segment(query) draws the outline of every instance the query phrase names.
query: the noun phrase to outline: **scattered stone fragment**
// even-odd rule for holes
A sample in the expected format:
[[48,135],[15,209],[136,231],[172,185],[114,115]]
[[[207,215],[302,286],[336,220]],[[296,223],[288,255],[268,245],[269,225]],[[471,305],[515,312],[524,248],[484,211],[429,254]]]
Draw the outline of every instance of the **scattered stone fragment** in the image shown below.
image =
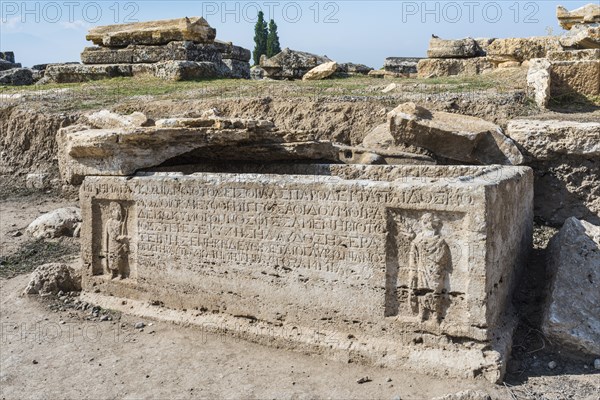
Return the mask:
[[553,370],[557,367],[557,363],[554,361],[550,361],[548,364],[548,368],[551,370]]
[[137,322],[134,326],[135,329],[142,329],[146,326],[144,322]]
[[26,187],[32,189],[44,190],[49,186],[50,180],[50,174],[46,173],[29,173],[26,177]]
[[397,84],[393,83],[392,83],[386,87],[382,91],[382,93],[388,93],[393,91],[397,88]]
[[550,285],[542,325],[543,332],[551,339],[565,346],[587,353],[595,355],[600,354],[600,314],[597,309],[600,302],[600,227],[574,218],[569,218],[558,233],[551,240],[548,246],[548,268],[550,275]]
[[81,276],[65,264],[55,263],[40,265],[31,275],[30,281],[24,291],[24,294],[55,294],[62,290],[65,291],[77,291],[81,290]]
[[595,359],[594,362],[594,367],[596,370],[600,370],[600,359]]
[[337,71],[338,65],[335,61],[332,61],[321,64],[314,68],[308,71],[302,78],[302,80],[319,80],[324,79],[332,75]]
[[27,227],[26,232],[33,237],[37,239],[42,238],[54,238],[62,236],[73,236],[74,231],[82,221],[79,207],[64,207],[48,213],[44,214],[36,219]]
[[362,377],[357,380],[357,383],[359,384],[368,383],[366,382],[371,382],[372,380],[367,376],[363,377]]

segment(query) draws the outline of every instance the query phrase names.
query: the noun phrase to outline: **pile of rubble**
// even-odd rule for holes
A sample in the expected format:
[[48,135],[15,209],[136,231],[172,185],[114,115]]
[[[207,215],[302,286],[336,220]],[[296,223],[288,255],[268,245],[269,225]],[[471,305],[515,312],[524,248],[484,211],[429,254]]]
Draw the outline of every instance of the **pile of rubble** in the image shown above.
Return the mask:
[[44,82],[68,83],[116,77],[127,77],[147,74],[170,80],[186,80],[208,78],[250,78],[249,61],[251,57],[250,51],[230,43],[215,40],[216,30],[202,17],[185,18],[93,27],[85,37],[97,46],[85,48],[81,55],[82,64],[59,64],[47,66]]

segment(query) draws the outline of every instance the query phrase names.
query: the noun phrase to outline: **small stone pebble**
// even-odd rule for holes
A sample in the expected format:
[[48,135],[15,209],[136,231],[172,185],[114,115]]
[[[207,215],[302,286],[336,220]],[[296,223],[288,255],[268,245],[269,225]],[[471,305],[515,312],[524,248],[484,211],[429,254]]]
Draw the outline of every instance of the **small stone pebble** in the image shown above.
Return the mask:
[[366,382],[371,382],[371,380],[368,376],[364,376],[366,377],[363,377],[357,380],[357,383],[359,384],[368,383]]
[[18,237],[22,236],[22,232],[18,231],[17,231],[13,233],[12,236],[13,237]]
[[595,359],[594,362],[594,367],[596,370],[600,370],[600,359]]
[[557,367],[557,363],[554,361],[550,361],[548,364],[548,368],[552,370],[556,368]]
[[135,329],[141,329],[145,327],[145,323],[141,322],[137,322],[134,326]]
[[388,377],[386,380],[386,382],[392,382],[392,378]]
[[34,359],[32,362],[34,364],[38,364],[38,361]]
[[111,318],[107,315],[103,315],[100,319],[100,321],[109,321],[110,319]]

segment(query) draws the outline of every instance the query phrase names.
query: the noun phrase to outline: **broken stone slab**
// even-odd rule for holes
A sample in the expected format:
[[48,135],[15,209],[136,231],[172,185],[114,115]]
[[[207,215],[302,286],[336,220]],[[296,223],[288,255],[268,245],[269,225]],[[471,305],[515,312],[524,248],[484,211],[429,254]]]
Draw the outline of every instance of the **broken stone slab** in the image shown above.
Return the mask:
[[582,122],[559,120],[542,120],[516,119],[509,122],[506,131],[507,135],[517,143],[527,156],[535,160],[553,160],[564,156],[588,158],[600,161],[600,122]]
[[334,61],[321,64],[314,68],[308,71],[302,78],[302,80],[321,80],[331,76],[338,70],[338,64]]
[[300,79],[310,70],[321,64],[333,61],[325,56],[320,56],[310,53],[292,50],[286,48],[271,58],[264,56],[260,58],[260,67],[265,71],[266,77],[274,79]]
[[33,74],[31,70],[27,68],[14,68],[3,71],[0,71],[0,85],[20,86],[27,85],[31,85],[34,83],[34,79]]
[[84,64],[155,63],[157,62],[177,60],[186,61],[206,61],[218,63],[225,59],[244,61],[249,61],[250,57],[250,51],[241,47],[233,45],[229,43],[217,42],[209,44],[200,44],[188,41],[178,41],[159,46],[137,45],[130,45],[124,48],[86,47],[81,54],[81,59]]
[[405,57],[389,57],[385,59],[383,67],[385,71],[398,73],[405,74],[417,73],[417,66],[419,62],[423,58]]
[[260,80],[264,78],[265,72],[260,66],[253,66],[250,70],[250,79],[255,80]]
[[37,267],[31,275],[30,281],[24,291],[24,294],[29,295],[40,294],[38,295],[56,294],[61,291],[66,292],[81,291],[81,274],[77,272],[72,268],[65,264],[61,263],[49,263]]
[[[307,142],[300,134],[296,135],[278,131],[270,121],[235,119],[227,119],[215,117],[207,118],[173,118],[156,121],[156,126],[103,129],[96,129],[83,125],[76,125],[61,129],[57,134],[59,168],[64,182],[78,185],[86,175],[129,175],[140,169],[157,166],[170,159],[206,147],[215,148],[227,146],[235,147],[244,144],[252,144],[280,146],[290,142]],[[304,151],[301,156],[308,157],[309,151]],[[318,159],[322,157],[322,152],[314,155]],[[329,143],[330,152],[335,151]],[[239,156],[240,151],[239,146],[237,152]]]
[[[524,264],[531,241],[532,215],[532,172],[524,167],[355,166],[323,165],[321,175],[242,173],[151,173],[130,177],[87,177],[79,190],[84,217],[82,244],[84,298],[104,307],[120,309],[125,298],[129,307],[159,299],[170,314],[183,317],[186,309],[200,308],[209,312],[194,312],[194,324],[228,330],[243,338],[298,351],[348,357],[349,347],[353,359],[388,367],[407,367],[427,374],[466,377],[482,376],[494,382],[501,379],[510,350],[515,319],[510,310],[510,300],[516,278]],[[292,335],[261,328],[274,324]],[[432,270],[433,280],[420,279]],[[314,165],[294,167],[315,170]],[[327,320],[316,327],[315,320]]]
[[82,221],[81,216],[80,209],[76,207],[64,207],[42,215],[29,224],[26,230],[28,234],[37,239],[44,238],[54,238],[62,236],[73,236],[74,232],[80,225]]
[[408,77],[408,74],[387,71],[385,70],[373,70],[366,74],[370,77],[379,78],[393,79],[396,78],[404,78]]
[[436,59],[441,58],[443,59],[448,58],[468,58],[477,57],[480,52],[479,46],[475,40],[471,38],[468,38],[456,40],[447,40],[434,37],[430,39],[429,46],[427,53],[428,58]]
[[567,35],[560,37],[560,43],[564,48],[579,49],[600,49],[600,23],[590,25],[576,25],[569,31]]
[[123,24],[100,26],[91,28],[85,38],[97,45],[107,47],[124,47],[130,45],[163,45],[173,41],[190,41],[198,43],[212,43],[216,36],[216,30],[212,28],[204,18],[200,17],[187,17],[175,19],[140,22]]
[[494,64],[486,57],[476,57],[478,58],[462,59],[424,59],[419,62],[417,67],[418,71],[418,77],[423,78],[429,78],[455,76],[473,76],[485,73],[494,69]]
[[0,52],[0,59],[9,63],[15,63],[15,59],[14,52],[10,51],[5,51],[7,52]]
[[153,64],[100,64],[92,65],[70,64],[57,64],[48,66],[45,73],[45,78],[48,82],[63,83],[73,83],[104,79],[108,79],[116,77],[128,77],[148,75],[154,76],[166,80],[188,80],[214,78],[223,76],[224,72],[222,67],[210,62],[178,61],[167,61]]
[[600,227],[574,218],[569,218],[558,233],[551,240],[548,246],[549,255],[548,262],[551,283],[547,298],[542,326],[543,331],[550,339],[570,348],[593,355],[600,355]]
[[533,91],[534,99],[539,108],[546,108],[550,102],[551,96],[551,62],[544,58],[536,59],[530,60],[527,78],[527,86]]
[[557,10],[556,12],[559,23],[564,29],[569,30],[575,25],[583,24],[600,23],[600,5],[591,3],[572,11],[568,11],[564,6],[557,6]]
[[513,141],[505,135],[500,127],[480,118],[444,112],[432,112],[413,103],[403,103],[388,113],[388,121],[390,132],[394,139],[394,145],[402,143],[427,149],[438,156],[458,161],[479,164],[519,165],[524,161],[523,156]]
[[546,57],[547,53],[551,51],[558,51],[563,50],[558,37],[547,36],[541,37],[517,38],[498,39],[494,40],[488,47],[487,52],[487,58],[495,64],[511,61],[522,62],[533,59]]

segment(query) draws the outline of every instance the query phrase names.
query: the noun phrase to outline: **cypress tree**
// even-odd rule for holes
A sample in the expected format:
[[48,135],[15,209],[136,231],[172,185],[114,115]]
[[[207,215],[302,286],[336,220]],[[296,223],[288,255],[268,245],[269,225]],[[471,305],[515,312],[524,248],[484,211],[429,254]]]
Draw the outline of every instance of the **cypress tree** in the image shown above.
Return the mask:
[[263,54],[267,54],[267,39],[268,35],[267,24],[264,19],[264,15],[262,11],[258,11],[258,18],[257,22],[255,26],[255,34],[254,38],[255,44],[253,55],[254,64],[257,65],[259,64],[261,55]]
[[277,25],[272,18],[269,23],[268,28],[267,44],[266,51],[267,57],[271,57],[281,52],[281,49],[277,32]]

